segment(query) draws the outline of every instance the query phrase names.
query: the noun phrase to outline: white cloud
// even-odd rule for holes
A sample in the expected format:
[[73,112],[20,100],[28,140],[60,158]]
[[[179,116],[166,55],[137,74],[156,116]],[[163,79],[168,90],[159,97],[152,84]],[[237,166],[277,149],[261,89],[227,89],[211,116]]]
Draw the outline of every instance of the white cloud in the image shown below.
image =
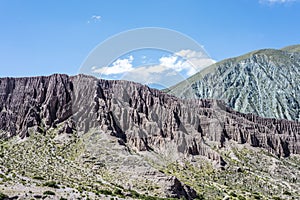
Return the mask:
[[98,68],[94,66],[92,67],[92,71],[95,73],[99,73],[103,75],[105,75],[120,74],[132,71],[134,69],[132,63],[134,59],[132,55],[130,55],[128,59],[117,59],[116,61],[112,63],[112,66],[108,67],[106,67]]
[[159,64],[155,65],[143,66],[136,68],[132,70],[123,76],[124,79],[142,83],[147,84],[158,83],[167,87],[171,86],[188,77],[185,75],[190,76],[196,73],[202,69],[216,62],[215,61],[206,56],[204,53],[192,51],[193,50],[183,50],[172,54],[174,55],[161,57],[159,60]]
[[102,17],[99,15],[94,15],[90,18],[93,20],[97,21],[101,20]]
[[102,17],[99,15],[94,15],[90,18],[91,19],[86,22],[89,23],[94,22],[95,23],[100,21]]
[[176,52],[173,56],[165,57],[160,58],[160,65],[174,70],[178,72],[180,72],[187,69],[187,73],[189,76],[194,74],[204,68],[214,63],[215,63],[215,61],[208,57],[207,56],[207,55],[202,52],[193,51],[188,49],[189,50],[182,50],[178,52]]
[[189,49],[185,49],[187,50],[182,50],[178,52],[174,53],[177,55],[188,59],[191,58],[196,58],[194,57],[201,58],[205,58],[207,57],[203,52],[193,51]]
[[160,63],[160,66],[163,67],[168,68],[166,69],[171,69],[177,72],[180,72],[184,70],[187,70],[187,74],[190,76],[197,72],[196,71],[194,67],[188,61],[180,59],[180,57],[176,56],[176,53],[175,55],[168,57],[163,57],[159,59]]
[[281,4],[293,2],[298,1],[296,0],[259,0],[260,3],[275,4],[276,3]]
[[185,79],[185,77],[184,77],[177,72],[171,69],[166,68],[159,65],[154,65],[152,66],[147,66],[136,68],[133,70],[125,74],[122,78],[122,79],[127,80],[129,80],[149,85],[150,84],[158,84],[167,87],[174,85],[174,83],[179,82]]
[[121,79],[129,80],[146,84],[158,83],[167,87],[171,86],[183,80],[189,76],[193,75],[204,68],[216,62],[210,58],[203,52],[198,52],[194,51],[187,49],[189,50],[182,50],[173,54],[168,56],[164,56],[159,59],[157,64],[147,65],[145,66],[143,62],[141,64],[143,65],[133,67],[132,63],[134,59],[132,55],[125,59],[119,59],[115,61],[112,65],[108,67],[104,67],[100,68],[92,67],[92,71],[101,75],[113,77],[113,75],[121,75]]

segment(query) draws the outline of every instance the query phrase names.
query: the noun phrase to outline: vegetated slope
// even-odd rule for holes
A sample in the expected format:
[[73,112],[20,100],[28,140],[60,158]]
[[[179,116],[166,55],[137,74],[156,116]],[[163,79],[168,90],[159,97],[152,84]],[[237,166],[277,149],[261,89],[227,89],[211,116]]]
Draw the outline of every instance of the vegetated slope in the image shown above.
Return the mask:
[[300,150],[299,141],[300,123],[284,120],[266,119],[250,114],[243,114],[226,107],[222,101],[200,99],[184,100],[133,82],[99,80],[93,77],[81,75],[71,77],[57,74],[47,77],[17,78],[0,78],[0,134],[1,140],[0,175],[0,187],[9,195],[20,193],[20,197],[32,198],[36,195],[48,195],[52,192],[57,196],[66,198],[89,197],[101,199],[105,196],[117,196],[121,198],[146,199],[161,198],[212,199],[233,196],[256,198],[270,198],[274,196],[297,196],[298,192],[300,171],[298,167]]
[[252,113],[263,117],[293,120],[300,121],[300,45],[294,45],[281,50],[267,49],[255,51],[239,57],[224,60],[214,64],[196,74],[185,81],[178,84],[170,88],[167,92],[182,98],[207,98],[222,99],[232,108],[237,111],[245,113]]

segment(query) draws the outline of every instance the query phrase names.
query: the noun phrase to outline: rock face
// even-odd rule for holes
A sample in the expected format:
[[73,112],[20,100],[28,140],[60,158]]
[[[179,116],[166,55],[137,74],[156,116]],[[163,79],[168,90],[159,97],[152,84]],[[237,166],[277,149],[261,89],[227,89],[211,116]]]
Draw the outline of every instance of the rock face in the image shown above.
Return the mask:
[[262,147],[279,156],[287,156],[300,153],[300,124],[292,121],[261,118],[252,114],[242,114],[226,107],[222,101],[200,99],[196,100],[182,100],[178,98],[133,82],[100,80],[93,77],[81,75],[71,77],[57,74],[47,77],[19,78],[0,78],[0,122],[1,138],[7,138],[18,135],[22,138],[27,137],[32,131],[43,132],[51,128],[59,128],[60,132],[71,133],[75,131],[81,134],[88,132],[90,128],[96,128],[120,139],[120,144],[126,145],[139,151],[153,151],[176,158],[185,155],[201,155],[223,164],[222,159],[213,147],[222,148],[228,140],[233,140],[243,144],[247,143],[255,147]]
[[35,127],[37,131],[42,132],[45,127],[54,127],[58,124],[68,119],[72,114],[71,94],[72,88],[72,84],[67,76],[57,75],[49,77],[21,78],[16,79],[12,78],[4,78],[0,79],[0,111],[1,109],[0,118],[0,127],[6,134],[2,135],[2,137],[9,137],[19,135],[23,138],[29,135],[28,128]]
[[183,98],[210,98],[223,100],[232,108],[237,111],[245,113],[252,113],[263,117],[293,120],[300,121],[300,88],[299,84],[300,80],[300,46],[296,45],[279,50],[270,49],[255,51],[242,56],[222,61],[210,66],[187,80],[172,87],[170,93]]
[[[153,152],[160,157],[173,162],[196,156],[203,156],[222,166],[227,164],[218,151],[225,146],[229,140],[242,144],[248,143],[254,147],[264,148],[274,155],[286,157],[292,154],[300,154],[300,123],[285,120],[267,119],[251,114],[243,114],[235,111],[225,106],[224,102],[218,100],[202,99],[185,100],[133,82],[100,80],[86,75],[69,76],[57,74],[47,77],[17,78],[0,78],[0,139],[8,139],[13,137],[26,138],[33,134],[47,134],[54,130],[63,138],[74,135],[83,138],[88,135],[94,135],[86,143],[86,147],[90,154],[94,153],[92,160],[100,158],[103,146],[107,146],[113,153],[118,148],[130,155],[131,150],[141,153]],[[167,197],[193,199],[197,197],[195,190],[189,186],[181,182],[175,176],[168,176],[158,171],[154,171],[155,176],[150,174],[145,177],[151,177],[160,185],[164,185],[163,192]],[[118,147],[97,142],[97,136],[113,138],[117,140]],[[147,164],[140,164],[141,169],[152,168]],[[125,173],[129,171],[126,167],[132,168],[132,164],[122,167]],[[99,166],[92,165],[93,170],[97,170]],[[139,171],[138,175],[134,174],[131,176],[139,176],[144,173]],[[117,159],[112,154],[112,160]],[[127,159],[121,159],[125,164]]]

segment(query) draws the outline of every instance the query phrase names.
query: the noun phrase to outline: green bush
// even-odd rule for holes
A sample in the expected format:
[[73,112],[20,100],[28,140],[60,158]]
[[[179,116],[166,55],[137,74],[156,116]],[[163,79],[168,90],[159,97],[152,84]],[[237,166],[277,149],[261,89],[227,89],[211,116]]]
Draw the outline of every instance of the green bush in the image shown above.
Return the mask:
[[38,180],[44,180],[44,178],[39,176],[34,176],[33,179]]
[[56,194],[52,191],[46,191],[42,194],[47,195],[54,195]]
[[109,190],[99,190],[98,192],[101,194],[108,195],[112,195],[113,193]]
[[281,198],[276,196],[274,196],[273,199],[276,200],[281,200]]
[[142,199],[147,200],[157,200],[157,198],[149,196],[145,196],[147,197],[142,197]]
[[262,198],[258,195],[254,195],[254,199],[258,199],[258,200]]
[[239,195],[238,198],[240,200],[245,200],[247,199],[243,196]]
[[123,195],[122,190],[118,189],[115,189],[114,192],[115,195]]
[[137,192],[133,190],[131,191],[130,192],[133,198],[140,198],[141,195]]
[[0,192],[0,200],[4,200],[4,199],[8,198],[8,196]]
[[49,187],[55,188],[59,189],[59,187],[55,181],[50,181],[45,183],[42,185]]
[[196,199],[200,200],[204,200],[205,198],[203,194],[199,194],[197,198]]
[[234,197],[238,197],[237,196],[234,192],[230,192],[230,196]]

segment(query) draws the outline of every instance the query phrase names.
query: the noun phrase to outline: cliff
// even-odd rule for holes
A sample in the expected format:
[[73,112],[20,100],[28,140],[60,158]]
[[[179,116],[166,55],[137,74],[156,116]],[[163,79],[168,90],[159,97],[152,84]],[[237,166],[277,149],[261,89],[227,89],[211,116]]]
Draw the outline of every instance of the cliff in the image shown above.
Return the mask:
[[91,128],[95,128],[120,139],[120,142],[140,151],[153,151],[165,154],[172,151],[175,157],[182,155],[201,155],[214,160],[218,160],[223,164],[222,159],[212,147],[222,148],[229,139],[242,144],[247,143],[255,147],[261,147],[278,156],[287,156],[300,153],[300,124],[292,121],[261,118],[252,114],[242,114],[226,107],[222,101],[205,99],[191,100],[183,100],[154,89],[132,82],[100,80],[93,77],[82,75],[70,77],[66,75],[57,74],[47,77],[17,78],[0,78],[0,122],[1,138],[9,138],[15,136],[23,138],[27,137],[31,134],[43,133],[52,128],[57,128],[62,132],[70,134],[76,131],[81,134],[87,133]]

